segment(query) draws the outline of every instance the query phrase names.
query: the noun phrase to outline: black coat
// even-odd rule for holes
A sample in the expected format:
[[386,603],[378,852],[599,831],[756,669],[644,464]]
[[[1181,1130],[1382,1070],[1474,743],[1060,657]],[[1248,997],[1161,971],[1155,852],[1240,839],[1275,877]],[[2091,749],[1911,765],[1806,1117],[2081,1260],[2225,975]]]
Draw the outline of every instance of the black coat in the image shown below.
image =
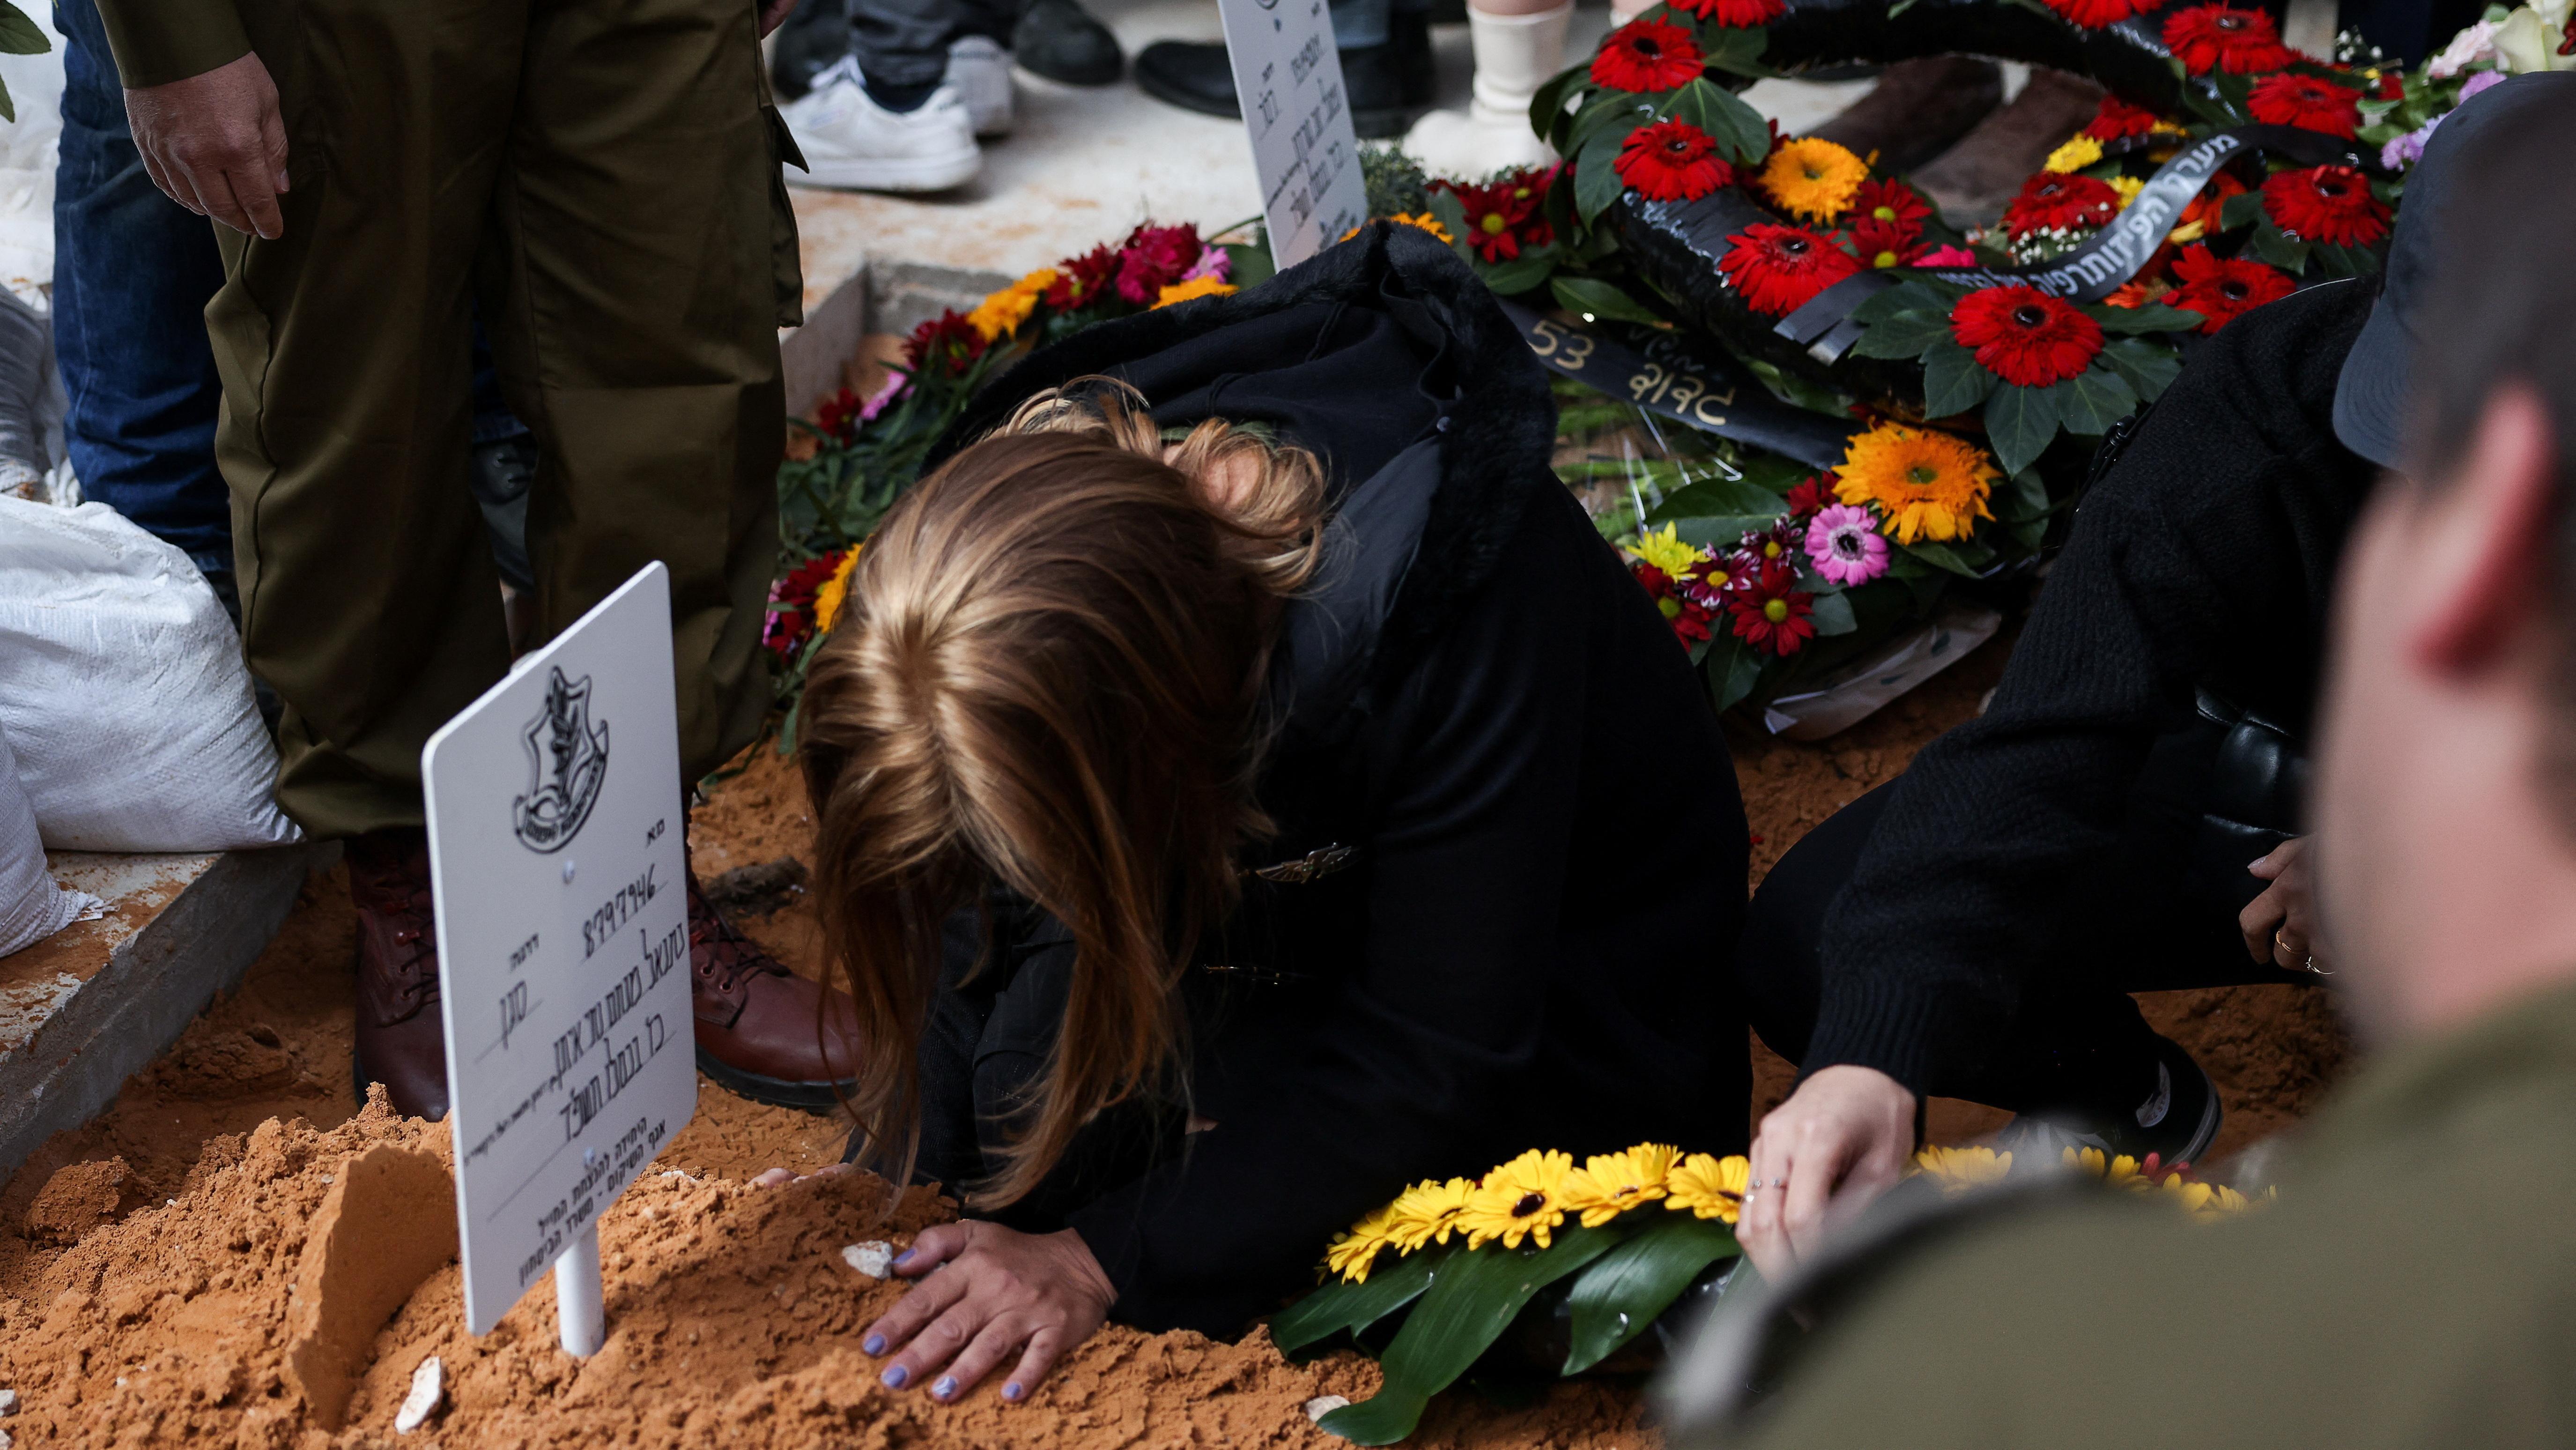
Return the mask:
[[[1475,1174],[1529,1147],[1604,1153],[1650,1138],[1701,1151],[1740,1151],[1747,1132],[1746,1038],[1724,971],[1743,912],[1748,833],[1716,715],[1668,627],[1549,467],[1555,415],[1546,378],[1485,291],[1450,251],[1410,227],[1377,227],[1256,289],[1100,326],[1032,356],[981,397],[942,451],[993,426],[1035,390],[1094,373],[1138,385],[1166,427],[1212,417],[1268,423],[1325,459],[1336,505],[1325,572],[1286,614],[1270,692],[1281,729],[1257,787],[1281,834],[1246,853],[1247,899],[1188,976],[1190,1106],[1220,1126],[1182,1138],[1174,1104],[1144,1124],[1096,1122],[1041,1192],[1003,1217],[1026,1227],[1075,1227],[1117,1286],[1123,1322],[1231,1334],[1308,1285],[1329,1236],[1416,1179]],[[990,1120],[1039,1068],[1056,1029],[1072,949],[1062,929],[1034,910],[1003,908],[983,970],[973,923],[952,924],[949,982],[924,1048],[925,1172],[954,1182],[977,1171]]]
[[2314,705],[2336,563],[2377,471],[2335,439],[2331,410],[2340,368],[2374,301],[2366,281],[2321,285],[2249,313],[2201,346],[2088,496],[1986,713],[1926,746],[1898,783],[1821,935],[1822,999],[1803,1070],[1847,1062],[1881,1069],[1920,1093],[1929,1080],[1976,1076],[1982,1057],[2005,1042],[2049,974],[2089,972],[2097,963],[2065,946],[2117,927],[2131,883],[2116,879],[2133,793],[2154,752],[2192,721],[2197,690],[2208,689],[2303,736]]

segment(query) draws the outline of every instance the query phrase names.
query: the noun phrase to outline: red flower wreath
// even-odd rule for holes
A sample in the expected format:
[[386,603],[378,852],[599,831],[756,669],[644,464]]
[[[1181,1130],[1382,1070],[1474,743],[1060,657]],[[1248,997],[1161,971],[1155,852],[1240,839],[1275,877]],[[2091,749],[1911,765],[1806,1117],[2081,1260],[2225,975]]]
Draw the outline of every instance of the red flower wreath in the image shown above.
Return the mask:
[[2081,375],[2103,348],[2103,335],[2098,322],[2065,301],[2023,284],[1980,288],[1961,299],[1950,316],[1952,335],[1961,346],[1971,349],[1980,365],[2018,387],[2044,387]]
[[1701,53],[1688,30],[1680,26],[1640,19],[1617,29],[1604,41],[1589,70],[1594,83],[1629,92],[1649,93],[1673,90],[1699,77],[1703,68]]
[[1784,500],[1787,513],[1793,519],[1804,521],[1836,501],[1834,490],[1838,475],[1829,472],[1819,475],[1811,475],[1790,490]]
[[1794,571],[1787,563],[1764,562],[1729,603],[1735,634],[1755,647],[1783,657],[1795,653],[1816,633],[1810,617],[1812,594],[1793,589]]
[[1091,305],[1098,301],[1102,292],[1119,273],[1120,257],[1105,245],[1098,245],[1087,253],[1057,263],[1057,278],[1048,288],[1044,300],[1049,309],[1060,312]]
[[1853,224],[1850,229],[1854,250],[1865,265],[1880,269],[1911,265],[1927,250],[1921,243],[1919,229],[1865,218]]
[[1669,8],[1691,14],[1729,28],[1749,28],[1766,25],[1786,12],[1786,0],[1667,0]]
[[2296,288],[2291,278],[2271,266],[2246,258],[2219,258],[2204,244],[2193,244],[2176,257],[2172,269],[2178,285],[2162,299],[2166,305],[2202,314],[2204,321],[2198,331],[2212,335],[2241,314],[2289,295]]
[[1713,611],[1664,571],[1641,560],[1631,562],[1632,574],[1663,614],[1678,640],[1687,648],[1711,638]]
[[1826,239],[1798,228],[1758,222],[1731,239],[1731,247],[1718,266],[1753,311],[1776,317],[1794,311],[1828,287],[1862,270],[1862,264]]
[[1687,201],[1702,197],[1733,180],[1732,166],[1714,156],[1714,142],[1707,134],[1686,122],[1669,119],[1642,126],[1630,135],[1613,164],[1621,182],[1650,200]]
[[1481,185],[1465,185],[1445,180],[1432,181],[1432,189],[1451,193],[1459,198],[1466,223],[1466,241],[1489,263],[1518,258],[1524,247],[1544,247],[1553,240],[1552,229],[1540,211],[1547,188],[1555,177],[1555,167],[1533,168]]
[[2097,141],[2108,142],[2151,134],[2160,117],[2154,111],[2128,103],[2115,96],[2106,95],[2095,116],[2083,129],[2083,134]]
[[2048,8],[2079,28],[2098,29],[2117,23],[2154,6],[2158,0],[2145,0],[2144,4],[2135,0],[2044,0]]
[[966,317],[952,309],[920,324],[904,343],[905,369],[916,375],[951,376],[962,375],[970,364],[984,352],[988,342]]
[[2302,240],[2338,246],[2367,246],[2388,235],[2391,210],[2373,196],[2367,179],[2355,168],[2329,165],[2303,170],[2285,170],[2270,177],[2261,188],[2266,212],[2280,229]]
[[2176,12],[2166,20],[2161,34],[2167,48],[2191,76],[2203,75],[2216,68],[2233,75],[2281,69],[2295,59],[2295,54],[2281,44],[2275,24],[2267,12],[2206,3]]
[[2267,76],[2253,84],[2247,107],[2255,119],[2264,123],[2300,127],[2348,139],[2353,137],[2361,120],[2355,91],[2315,77],[2291,74]]
[[2118,212],[2122,203],[2118,192],[2101,180],[2077,174],[2043,171],[2033,174],[2007,208],[2002,222],[2010,236],[2019,238],[2036,231],[2093,228],[2107,224]]

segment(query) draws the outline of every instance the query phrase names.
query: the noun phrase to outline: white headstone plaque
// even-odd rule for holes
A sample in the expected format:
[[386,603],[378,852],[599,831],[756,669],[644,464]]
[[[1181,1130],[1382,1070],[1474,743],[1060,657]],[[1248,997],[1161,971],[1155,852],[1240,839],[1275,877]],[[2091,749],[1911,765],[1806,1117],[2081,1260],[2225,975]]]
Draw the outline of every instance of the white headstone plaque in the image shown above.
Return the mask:
[[1366,196],[1345,85],[1325,0],[1218,0],[1224,31],[1263,198],[1264,218],[1274,264],[1283,270],[1307,259],[1366,220]]
[[687,885],[667,570],[654,562],[435,734],[423,751],[468,1327],[486,1333],[557,1260],[595,1243],[596,1218],[692,1115],[696,1093],[686,905]]

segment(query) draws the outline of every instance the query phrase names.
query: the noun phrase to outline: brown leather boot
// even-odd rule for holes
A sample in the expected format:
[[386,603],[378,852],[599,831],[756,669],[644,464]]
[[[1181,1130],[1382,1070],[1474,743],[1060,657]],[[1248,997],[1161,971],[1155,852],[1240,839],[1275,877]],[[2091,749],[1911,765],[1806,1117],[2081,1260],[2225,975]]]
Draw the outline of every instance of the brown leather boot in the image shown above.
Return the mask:
[[700,1070],[726,1089],[757,1102],[818,1112],[830,1112],[851,1089],[858,1059],[855,1006],[846,993],[800,978],[727,922],[704,897],[693,874],[689,884],[688,905],[694,992],[696,1057]]
[[448,1113],[449,1095],[439,997],[438,964],[425,833],[417,829],[372,832],[347,842],[346,857],[352,899],[357,908],[358,982],[354,1074],[361,1099],[369,1082],[384,1082],[392,1106],[404,1115],[438,1120]]

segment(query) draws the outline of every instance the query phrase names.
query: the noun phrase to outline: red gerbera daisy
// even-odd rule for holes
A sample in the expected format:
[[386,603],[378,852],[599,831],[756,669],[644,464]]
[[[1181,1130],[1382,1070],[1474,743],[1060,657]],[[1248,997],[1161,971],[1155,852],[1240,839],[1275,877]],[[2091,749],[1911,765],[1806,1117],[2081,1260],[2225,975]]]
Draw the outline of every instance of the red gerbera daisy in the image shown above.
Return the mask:
[[856,426],[865,402],[852,390],[844,386],[817,407],[814,424],[820,432],[846,443],[855,441]]
[[2080,375],[2103,348],[2103,334],[2097,321],[2063,300],[2023,284],[1982,288],[1967,295],[1954,307],[1950,320],[1953,337],[1961,346],[1971,349],[1980,365],[2012,384],[2027,387],[2045,387]]
[[1063,311],[1095,303],[1104,289],[1119,272],[1119,257],[1103,244],[1086,253],[1060,261],[1056,266],[1057,278],[1049,287],[1044,299],[1050,310]]
[[2388,235],[2391,210],[2373,196],[2367,179],[2355,168],[2329,165],[2303,170],[2285,170],[2270,177],[2262,187],[2265,211],[2280,229],[2302,240],[2338,246],[2366,246]]
[[1641,19],[1620,27],[1607,38],[1592,63],[1590,73],[1595,83],[1625,91],[1644,93],[1668,91],[1689,83],[1702,73],[1702,56],[1689,31],[1681,26]]
[[2154,111],[2128,103],[2115,96],[2105,95],[2096,116],[2084,127],[2083,134],[2096,140],[2105,142],[2147,135],[2153,130],[2159,118]]
[[2158,0],[2147,0],[2143,4],[2133,0],[2045,0],[2048,8],[2078,27],[2085,29],[2100,29],[2116,23],[2153,6]]
[[1651,200],[1692,201],[1734,180],[1731,165],[1713,156],[1714,142],[1707,134],[1686,122],[1669,119],[1648,124],[1631,133],[1613,165],[1622,183]]
[[1758,222],[1730,239],[1731,247],[1718,266],[1753,311],[1777,317],[1792,312],[1828,287],[1861,270],[1861,263],[1826,239],[1799,228]]
[[762,642],[782,664],[787,663],[811,632],[817,592],[837,572],[846,550],[823,554],[796,567],[774,585],[770,609],[764,624]]
[[1766,562],[1759,566],[1729,603],[1735,635],[1780,657],[1796,653],[1815,632],[1811,619],[1812,594],[1793,589],[1794,571],[1787,562]]
[[2350,139],[2360,125],[2357,92],[2312,76],[2284,74],[2264,77],[2253,85],[2247,107],[2256,120],[2266,123],[2299,127]]
[[2178,285],[2162,299],[2166,305],[2201,314],[2205,320],[2198,331],[2212,335],[2242,313],[2289,295],[2296,287],[2287,275],[2268,265],[2244,257],[2220,259],[2202,243],[2185,248],[2175,260],[2172,269]]
[[967,318],[952,308],[918,326],[903,346],[906,369],[917,375],[958,375],[986,349],[986,340]]
[[1785,497],[1785,505],[1788,513],[1793,519],[1805,520],[1836,501],[1833,490],[1836,480],[1834,474],[1828,473],[1810,476],[1792,488]]
[[1785,0],[1667,0],[1669,8],[1685,12],[1728,28],[1748,28],[1766,25],[1786,12]]
[[1872,221],[1899,227],[1910,235],[1918,235],[1931,214],[1931,207],[1912,187],[1900,181],[1872,179],[1861,184],[1855,196],[1851,216],[1855,222]]
[[1926,250],[1920,243],[1920,230],[1873,219],[1855,221],[1850,230],[1855,252],[1864,264],[1873,268],[1887,268],[1910,265]]
[[1466,225],[1466,239],[1487,263],[1517,258],[1524,247],[1543,247],[1552,240],[1552,229],[1540,211],[1547,188],[1554,178],[1556,167],[1532,168],[1483,185],[1465,185],[1439,178],[1430,183],[1432,191],[1444,191],[1459,197]]
[[2006,210],[2003,222],[2008,234],[2017,239],[2035,231],[2095,228],[2107,224],[2121,209],[2120,194],[2103,181],[2078,174],[2044,171],[2032,174]]
[[2278,69],[2290,63],[2295,55],[2281,44],[2274,21],[2267,12],[2219,4],[2205,4],[2178,11],[2166,20],[2161,34],[2167,48],[2192,76],[2217,68],[2233,75]]

